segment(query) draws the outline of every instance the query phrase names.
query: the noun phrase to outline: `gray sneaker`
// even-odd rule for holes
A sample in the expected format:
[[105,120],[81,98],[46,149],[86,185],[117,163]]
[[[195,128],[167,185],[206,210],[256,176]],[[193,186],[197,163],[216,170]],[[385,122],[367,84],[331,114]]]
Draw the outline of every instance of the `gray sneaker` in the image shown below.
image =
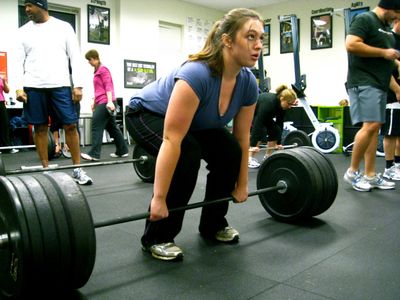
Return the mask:
[[248,166],[248,168],[255,169],[255,168],[259,168],[260,166],[260,164],[257,159],[253,157],[249,157]]
[[219,231],[215,234],[215,239],[221,242],[230,243],[238,242],[239,238],[239,232],[235,229],[231,227],[228,226],[223,229]]
[[151,246],[147,248],[143,246],[142,245],[142,250],[151,253],[153,257],[162,260],[170,261],[177,260],[182,260],[183,258],[183,253],[182,249],[177,246],[174,243],[170,242],[169,243],[165,243],[157,244]]
[[395,187],[395,183],[390,181],[388,181],[382,178],[382,176],[379,172],[379,174],[377,174],[371,179],[366,178],[366,179],[372,188],[382,189],[385,190],[390,189],[394,189]]
[[370,182],[367,178],[366,176],[361,176],[363,175],[356,177],[353,181],[352,186],[356,191],[367,192],[371,191],[372,187],[371,183]]
[[349,169],[348,168],[343,177],[344,181],[351,185],[353,185],[354,182],[357,178],[362,177],[363,174],[358,170],[354,172]]
[[389,168],[385,168],[385,170],[382,176],[387,179],[391,180],[398,181],[400,180],[400,168],[397,168],[394,164],[393,166]]
[[86,173],[83,169],[79,168],[75,168],[73,171],[73,173],[72,177],[78,184],[83,185],[90,185],[94,182],[93,181]]

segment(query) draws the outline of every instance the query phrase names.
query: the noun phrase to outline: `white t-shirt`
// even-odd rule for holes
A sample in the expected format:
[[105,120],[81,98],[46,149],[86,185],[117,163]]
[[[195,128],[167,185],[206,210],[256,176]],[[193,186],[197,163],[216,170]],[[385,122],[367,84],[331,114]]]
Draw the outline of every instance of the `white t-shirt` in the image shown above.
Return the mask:
[[16,77],[17,75],[16,84],[17,89],[22,89],[22,87],[49,88],[67,86],[71,86],[69,67],[70,60],[72,71],[72,79],[75,87],[82,87],[81,72],[83,60],[80,56],[79,45],[74,31],[71,24],[50,16],[49,20],[43,23],[36,23],[30,21],[21,27],[18,31],[16,53],[17,64]]

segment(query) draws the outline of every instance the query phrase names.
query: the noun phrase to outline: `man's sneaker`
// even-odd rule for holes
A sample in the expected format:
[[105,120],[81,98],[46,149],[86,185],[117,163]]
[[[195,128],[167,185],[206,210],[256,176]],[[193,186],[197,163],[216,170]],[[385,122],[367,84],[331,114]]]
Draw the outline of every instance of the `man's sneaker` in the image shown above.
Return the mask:
[[248,166],[248,167],[252,169],[259,168],[260,164],[257,160],[257,159],[253,157],[249,157]]
[[121,158],[128,157],[129,153],[121,154],[123,155],[117,155],[116,153],[112,153],[111,152],[110,157],[114,158],[118,158],[123,157]]
[[400,168],[396,168],[396,166],[395,165],[391,165],[393,166],[389,168],[385,168],[385,170],[382,176],[387,179],[396,181],[400,180]]
[[353,189],[363,192],[367,192],[371,191],[372,187],[369,181],[366,176],[362,176],[360,173],[360,176],[356,177],[353,182],[352,185]]
[[156,244],[149,247],[146,247],[142,245],[142,250],[146,252],[150,252],[154,258],[161,259],[159,260],[173,261],[182,260],[183,258],[183,253],[182,249],[177,246],[174,243],[171,242],[167,243]]
[[81,153],[81,157],[85,160],[92,161],[99,161],[99,158],[95,158],[91,156],[90,155],[85,153]]
[[12,148],[14,149],[11,149],[9,153],[12,154],[14,154],[19,152],[19,149],[18,149]]
[[388,181],[382,178],[382,176],[380,173],[371,178],[367,178],[366,176],[366,179],[372,188],[382,189],[385,190],[390,189],[394,189],[395,187],[395,183],[390,181]]
[[239,232],[235,229],[231,227],[228,226],[223,229],[219,231],[215,234],[215,239],[221,242],[230,243],[238,242],[239,238]]
[[93,180],[89,177],[83,169],[79,168],[75,168],[73,171],[73,175],[72,176],[73,178],[78,184],[83,185],[88,185],[92,184]]
[[362,176],[361,172],[358,170],[354,172],[349,169],[348,168],[343,177],[344,181],[351,185],[353,185],[353,182],[357,179],[355,178],[362,177]]

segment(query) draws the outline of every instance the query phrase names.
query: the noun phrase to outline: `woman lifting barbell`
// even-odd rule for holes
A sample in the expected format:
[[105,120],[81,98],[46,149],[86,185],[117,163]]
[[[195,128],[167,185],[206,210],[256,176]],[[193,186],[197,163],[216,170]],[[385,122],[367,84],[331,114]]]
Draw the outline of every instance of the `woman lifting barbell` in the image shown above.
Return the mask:
[[[138,94],[131,98],[126,115],[127,127],[132,138],[150,154],[157,157],[155,174],[154,191],[150,206],[150,217],[146,222],[145,230],[141,240],[143,249],[151,253],[156,258],[164,260],[174,260],[183,258],[183,252],[173,241],[181,230],[184,212],[174,212],[169,214],[168,210],[181,206],[187,205],[195,187],[201,160],[206,160],[208,172],[204,202],[232,195],[239,202],[244,202],[248,196],[248,168],[247,170],[250,126],[258,95],[258,91],[256,79],[248,67],[253,67],[259,58],[262,47],[263,33],[263,21],[259,14],[249,9],[233,9],[213,25],[202,50],[196,54],[190,55],[188,60],[166,76],[144,87]],[[240,234],[229,225],[225,217],[228,210],[228,202],[203,207],[199,228],[201,236],[223,242],[237,242]],[[233,118],[233,133],[229,132],[225,127]]]
[[285,111],[296,105],[297,105],[297,96],[296,92],[285,85],[281,85],[276,89],[276,93],[263,93],[259,95],[251,131],[248,167],[251,168],[257,168],[261,165],[254,156],[254,154],[260,151],[260,145],[267,135],[268,136],[268,140],[266,152],[264,158],[270,155],[274,148],[280,149],[281,147],[280,142],[282,133]]

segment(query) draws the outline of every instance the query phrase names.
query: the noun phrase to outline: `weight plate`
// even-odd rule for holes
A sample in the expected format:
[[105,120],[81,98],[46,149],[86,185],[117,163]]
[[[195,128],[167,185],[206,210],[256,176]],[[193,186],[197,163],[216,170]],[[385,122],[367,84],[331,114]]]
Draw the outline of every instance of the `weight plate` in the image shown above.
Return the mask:
[[67,221],[70,234],[71,252],[72,261],[71,266],[71,272],[69,280],[72,287],[76,289],[85,285],[89,279],[94,267],[96,252],[96,240],[92,216],[86,198],[77,183],[67,174],[59,172],[53,172],[50,174],[44,174],[50,181],[53,185],[62,203]]
[[135,144],[133,151],[133,159],[138,159],[142,156],[147,156],[148,159],[145,161],[137,161],[133,163],[133,166],[135,171],[138,176],[143,182],[147,182],[152,183],[154,182],[155,171],[155,167],[156,161],[155,157],[147,153],[142,147],[137,144]]
[[315,199],[314,205],[311,211],[312,216],[318,215],[321,208],[325,206],[325,203],[329,202],[332,196],[333,190],[331,183],[332,179],[331,178],[331,173],[329,169],[330,166],[325,163],[327,162],[314,152],[319,151],[311,147],[306,147],[308,148],[303,147],[300,151],[305,155],[307,160],[314,162],[314,166],[313,171],[317,176],[320,180],[320,196]]
[[286,192],[278,191],[269,192],[260,194],[259,197],[262,205],[271,216],[278,220],[286,222],[294,222],[309,217],[311,212],[310,210],[314,202],[312,189],[314,177],[308,168],[308,164],[304,164],[298,155],[293,155],[297,148],[273,153],[261,166],[258,172],[257,179],[257,189],[261,189],[277,185],[279,181],[284,181],[287,186]]
[[0,154],[0,176],[5,176],[7,175],[6,172],[5,166],[2,158]]
[[49,129],[48,131],[48,159],[50,160],[54,158],[55,156],[55,150],[56,146],[55,141],[53,134]]
[[16,293],[23,295],[22,298],[35,289],[36,284],[42,275],[45,279],[43,268],[46,264],[44,252],[44,245],[45,241],[41,230],[40,221],[36,209],[35,204],[29,191],[19,177],[8,177],[15,190],[17,191],[20,205],[25,215],[28,232],[27,231],[30,249],[29,256],[25,256],[24,271],[21,279],[22,283],[20,290]]
[[317,149],[313,147],[304,147],[314,152],[313,159],[319,159],[319,163],[320,169],[325,171],[326,175],[325,183],[326,185],[326,193],[323,198],[324,200],[319,207],[319,209],[314,210],[313,215],[314,216],[321,214],[330,208],[336,198],[338,190],[338,176],[335,167],[332,162],[327,155],[321,152]]
[[[53,134],[52,133],[49,129],[47,134],[48,138],[48,159],[50,160],[54,158],[55,154],[55,148],[56,146]],[[33,131],[33,140],[35,143],[35,135]]]
[[324,200],[325,195],[327,191],[324,189],[326,188],[325,183],[325,178],[324,174],[320,170],[319,166],[312,157],[314,153],[307,149],[302,149],[305,147],[299,147],[297,151],[293,152],[292,155],[299,155],[299,159],[302,159],[304,164],[308,165],[308,169],[312,176],[312,181],[313,185],[310,188],[310,192],[313,192],[313,204],[310,210],[310,216],[313,216],[313,212],[319,207]]
[[[68,283],[71,277],[71,253],[70,234],[66,217],[63,206],[59,197],[52,183],[47,177],[42,174],[36,174],[32,176],[37,180],[40,185],[42,190],[46,195],[48,205],[51,210],[51,216],[55,224],[54,228],[56,231],[56,235],[59,246],[59,250],[60,260],[57,266],[57,279],[60,283],[62,287],[71,287],[71,284]],[[59,283],[55,285],[60,286]]]
[[[46,294],[52,291],[57,291],[69,287],[68,283],[69,277],[65,269],[68,269],[69,265],[66,266],[61,255],[61,251],[60,239],[64,239],[64,237],[60,237],[59,234],[50,201],[57,200],[53,199],[49,200],[45,191],[35,177],[25,175],[19,177],[29,192],[33,201],[40,224],[40,229],[44,243],[43,244],[44,263],[35,269],[36,275],[33,282],[37,282],[32,290],[36,293],[42,294],[43,290],[37,288],[41,286],[41,282],[47,282]],[[63,251],[70,251],[70,249],[63,249]],[[65,246],[64,241],[61,245]]]
[[0,249],[0,299],[7,299],[13,298],[18,299],[22,298],[21,292],[29,282],[26,272],[31,266],[30,260],[32,255],[31,253],[30,236],[26,219],[22,206],[20,202],[20,197],[15,188],[8,178],[0,176],[0,235],[6,234],[8,239],[8,246]]
[[312,145],[310,139],[307,134],[303,131],[299,130],[295,130],[288,132],[288,133],[283,140],[283,145],[291,145],[295,143],[299,146],[310,146]]

